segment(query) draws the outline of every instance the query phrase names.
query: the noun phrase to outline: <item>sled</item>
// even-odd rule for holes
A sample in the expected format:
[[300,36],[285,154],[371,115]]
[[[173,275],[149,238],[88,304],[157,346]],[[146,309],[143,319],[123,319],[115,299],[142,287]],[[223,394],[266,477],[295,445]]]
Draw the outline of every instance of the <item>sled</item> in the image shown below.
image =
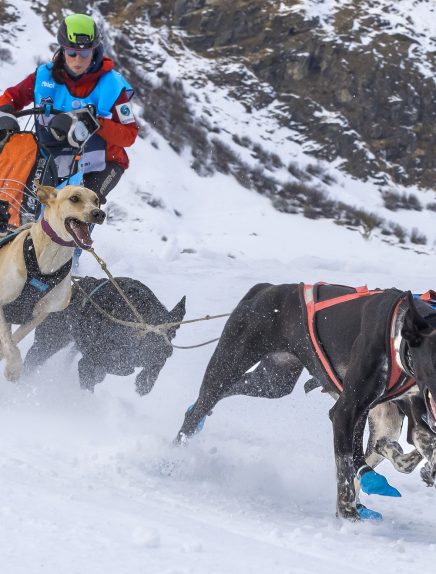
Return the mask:
[[[70,148],[70,152],[73,158],[67,174],[59,184],[58,171],[51,148],[38,140],[34,125],[29,129],[24,129],[19,132],[12,134],[0,150],[0,202],[8,206],[8,230],[13,230],[30,222],[37,221],[41,215],[41,206],[37,199],[37,185],[49,185],[59,189],[68,184],[83,185],[83,173],[81,169],[81,149]],[[48,117],[62,113],[48,106],[44,106],[21,111],[14,114],[16,118],[42,116]],[[61,143],[62,148],[65,149],[65,143]]]

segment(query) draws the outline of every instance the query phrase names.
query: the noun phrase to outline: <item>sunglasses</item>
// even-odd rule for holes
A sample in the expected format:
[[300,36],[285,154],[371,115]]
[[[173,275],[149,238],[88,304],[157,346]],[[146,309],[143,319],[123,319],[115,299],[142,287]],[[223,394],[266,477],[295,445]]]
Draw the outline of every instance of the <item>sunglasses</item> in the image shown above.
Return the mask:
[[93,50],[92,48],[90,49],[85,49],[79,50],[68,48],[64,48],[64,53],[68,56],[72,58],[74,58],[78,55],[83,59],[87,58],[92,54]]

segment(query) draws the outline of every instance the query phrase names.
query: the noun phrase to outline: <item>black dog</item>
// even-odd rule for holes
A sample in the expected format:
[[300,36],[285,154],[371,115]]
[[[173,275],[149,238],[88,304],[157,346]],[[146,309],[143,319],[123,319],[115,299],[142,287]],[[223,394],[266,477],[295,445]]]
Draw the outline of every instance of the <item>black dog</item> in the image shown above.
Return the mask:
[[[99,311],[89,298],[107,313],[116,318],[125,321],[137,321],[132,311],[113,285],[108,280],[85,277],[80,279],[73,285],[71,303],[64,311],[52,314],[35,330],[35,339],[25,358],[24,367],[27,374],[31,373],[50,357],[69,343],[74,341],[76,347],[82,356],[78,364],[80,383],[82,388],[93,390],[96,384],[102,382],[107,374],[127,376],[134,372],[135,367],[143,367],[136,379],[136,390],[141,395],[147,394],[152,388],[166,360],[172,353],[172,348],[165,338],[155,333],[144,334],[140,329],[116,323]],[[139,312],[145,323],[154,325],[182,321],[185,314],[185,296],[171,311],[167,311],[150,289],[140,282],[131,278],[117,277],[115,279],[132,304]],[[167,330],[168,341],[174,338],[178,326],[174,326]]]
[[[252,288],[235,309],[227,322],[217,348],[208,365],[197,401],[187,412],[176,440],[179,444],[195,433],[204,418],[221,398],[239,394],[269,398],[278,398],[291,393],[304,367],[327,389],[340,395],[330,412],[333,427],[335,456],[337,472],[337,515],[358,521],[363,515],[357,505],[354,478],[358,477],[364,492],[393,495],[398,494],[381,475],[374,472],[366,463],[363,448],[363,432],[369,410],[379,402],[399,396],[413,385],[412,372],[420,391],[428,424],[432,431],[436,430],[436,347],[436,315],[429,304],[418,302],[425,310],[426,319],[418,312],[412,294],[394,289],[369,291],[340,286],[318,284],[314,286],[259,284]],[[393,348],[393,340],[404,358],[399,368]]]

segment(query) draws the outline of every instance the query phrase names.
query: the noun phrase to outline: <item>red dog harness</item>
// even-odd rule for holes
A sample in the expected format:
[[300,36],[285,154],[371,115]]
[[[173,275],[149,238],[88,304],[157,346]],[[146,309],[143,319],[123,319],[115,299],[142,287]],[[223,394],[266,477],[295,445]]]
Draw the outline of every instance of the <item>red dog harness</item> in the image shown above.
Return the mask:
[[[341,304],[364,297],[369,297],[383,294],[384,290],[370,290],[365,286],[354,288],[354,292],[318,302],[314,300],[314,289],[319,285],[328,285],[325,283],[321,282],[314,285],[303,285],[304,299],[306,306],[309,335],[315,351],[329,379],[340,393],[343,391],[343,387],[323,349],[322,344],[316,332],[315,325],[315,317],[317,312],[333,306]],[[411,376],[404,377],[404,372],[398,364],[396,358],[396,353],[394,345],[395,331],[395,327],[400,304],[403,300],[399,300],[396,305],[391,319],[389,343],[391,358],[391,367],[386,392],[382,400],[392,399],[404,393],[415,384],[415,380]],[[432,299],[430,291],[419,298],[427,301]]]

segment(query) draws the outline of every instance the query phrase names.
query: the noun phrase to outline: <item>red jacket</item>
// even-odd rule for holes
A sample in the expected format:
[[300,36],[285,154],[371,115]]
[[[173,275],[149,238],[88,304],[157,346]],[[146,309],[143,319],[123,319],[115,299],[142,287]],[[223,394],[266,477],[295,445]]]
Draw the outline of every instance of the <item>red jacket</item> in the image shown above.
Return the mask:
[[[115,107],[120,104],[129,101],[126,94],[123,90],[111,109],[112,119],[98,117],[101,127],[98,133],[107,143],[106,152],[106,160],[117,163],[126,169],[130,163],[124,148],[132,145],[137,137],[138,129],[137,123],[121,124]],[[104,56],[101,68],[96,72],[83,74],[78,80],[72,79],[66,72],[62,71],[66,86],[72,95],[79,98],[84,98],[92,91],[102,75],[114,68],[114,62],[109,58]],[[34,101],[34,88],[36,71],[28,76],[21,82],[14,86],[6,89],[4,94],[0,96],[0,107],[6,105],[12,105],[15,111],[19,111]]]

